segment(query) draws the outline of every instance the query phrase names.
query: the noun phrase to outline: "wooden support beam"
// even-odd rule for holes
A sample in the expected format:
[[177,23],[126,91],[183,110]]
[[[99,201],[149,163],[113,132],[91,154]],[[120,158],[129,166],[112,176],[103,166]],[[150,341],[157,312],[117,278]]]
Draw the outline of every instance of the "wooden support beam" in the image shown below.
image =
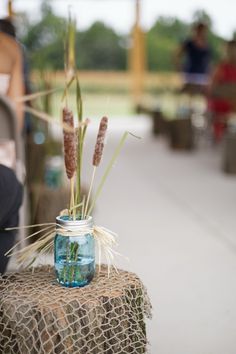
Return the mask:
[[145,51],[145,42],[144,33],[141,27],[140,22],[140,11],[141,13],[140,4],[140,0],[136,0],[136,10],[135,23],[132,32],[132,46],[130,50],[129,60],[129,64],[132,80],[132,92],[135,104],[140,104],[144,88],[145,68],[146,64]]
[[8,0],[8,14],[9,18],[12,18],[14,14],[13,7],[13,1],[12,0]]

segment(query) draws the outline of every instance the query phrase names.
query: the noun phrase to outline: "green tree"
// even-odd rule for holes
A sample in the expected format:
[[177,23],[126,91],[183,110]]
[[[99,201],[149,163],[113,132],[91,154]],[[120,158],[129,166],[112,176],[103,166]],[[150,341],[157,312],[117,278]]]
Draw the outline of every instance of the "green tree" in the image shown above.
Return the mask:
[[86,31],[77,33],[77,66],[82,69],[115,70],[124,70],[126,67],[126,51],[122,44],[122,37],[118,35],[115,31],[101,22],[96,22]]
[[25,35],[22,40],[28,51],[32,69],[33,68],[42,69],[62,69],[64,65],[64,53],[65,23],[65,19],[59,17],[54,14],[50,5],[45,2],[44,1],[41,8],[41,19],[39,22],[30,24],[27,29],[27,33]]
[[184,39],[189,30],[189,25],[176,18],[168,17],[163,17],[161,16],[152,27],[148,32],[146,37],[147,41],[148,67],[150,70],[161,71],[169,71],[174,69],[173,64],[173,54],[177,47]]
[[[26,47],[29,53],[30,65],[32,69],[41,69],[64,70],[64,44],[66,24],[66,19],[55,15],[50,0],[46,0],[42,2],[40,19],[34,24],[30,19],[23,15],[19,22],[21,27],[20,33],[22,42]],[[77,45],[76,58],[78,68],[88,70],[126,70],[127,55],[126,36],[121,36],[108,26],[101,22],[94,22],[87,30],[81,31],[77,31],[76,35],[77,39]],[[146,45],[149,70],[158,71],[168,71],[175,70],[173,63],[173,56],[176,49],[183,40],[190,34],[191,24],[174,17],[160,16],[146,34]],[[200,20],[208,23],[209,27],[209,40],[213,53],[213,61],[217,62],[221,56],[222,44],[222,38],[215,34],[213,30],[212,21],[209,15],[204,10],[198,10],[193,15],[193,20],[197,21]]]
[[[37,69],[45,69],[64,70],[64,44],[66,23],[66,19],[59,17],[54,14],[51,5],[44,1],[41,7],[41,19],[36,23],[32,23],[24,16],[25,29],[21,29],[21,40],[27,49],[29,54],[29,58],[32,68]],[[77,39],[77,48],[76,55],[78,68],[84,69],[107,70],[125,70],[126,66],[126,50],[123,45],[124,37],[120,36],[111,28],[100,22],[96,22],[87,30],[76,33]]]

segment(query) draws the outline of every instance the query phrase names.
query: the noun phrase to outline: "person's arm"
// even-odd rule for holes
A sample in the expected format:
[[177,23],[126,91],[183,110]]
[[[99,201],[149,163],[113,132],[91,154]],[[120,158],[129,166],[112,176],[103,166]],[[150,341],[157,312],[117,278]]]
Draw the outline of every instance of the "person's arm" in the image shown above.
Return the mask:
[[24,84],[23,73],[22,52],[20,46],[16,43],[15,58],[14,63],[11,75],[10,85],[9,86],[8,95],[12,100],[15,104],[15,107],[18,120],[19,124],[18,124],[20,131],[23,129],[24,119],[23,103],[18,102],[17,99],[22,96],[24,95]]

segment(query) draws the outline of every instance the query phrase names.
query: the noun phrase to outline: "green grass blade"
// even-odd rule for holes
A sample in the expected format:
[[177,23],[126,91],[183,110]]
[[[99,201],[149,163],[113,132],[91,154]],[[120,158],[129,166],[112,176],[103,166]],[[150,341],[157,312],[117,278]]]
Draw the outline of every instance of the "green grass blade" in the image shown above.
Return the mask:
[[82,120],[83,114],[83,107],[81,91],[78,75],[77,73],[76,78],[76,97],[77,111],[79,122],[83,121]]
[[63,93],[61,101],[63,102],[67,94],[67,91],[70,87],[75,79],[75,76],[72,76],[72,77],[66,85],[64,90]]

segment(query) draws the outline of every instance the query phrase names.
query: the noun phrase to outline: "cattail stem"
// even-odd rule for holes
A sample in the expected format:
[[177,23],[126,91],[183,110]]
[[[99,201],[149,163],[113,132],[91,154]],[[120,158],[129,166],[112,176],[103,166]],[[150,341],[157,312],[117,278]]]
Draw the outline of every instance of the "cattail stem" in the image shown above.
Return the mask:
[[92,176],[89,190],[86,202],[85,213],[84,217],[85,215],[85,217],[88,216],[87,213],[89,205],[89,201],[91,196],[91,193],[93,188],[95,177],[96,172],[97,168],[97,166],[94,166],[92,174]]
[[81,200],[81,174],[83,159],[83,154],[84,142],[88,124],[91,122],[87,118],[83,124],[85,125],[79,127],[76,132],[77,136],[77,170],[76,189],[76,203],[79,204],[80,204]]
[[85,217],[85,202],[86,198],[84,194],[82,202],[82,221]]
[[81,128],[79,128],[77,133],[78,135],[77,153],[77,170],[76,187],[76,203],[79,204],[80,204],[81,200],[81,170],[82,162],[81,149],[82,151],[81,142],[81,136],[82,136],[81,132]]
[[67,109],[68,106],[68,92],[67,83],[66,85],[66,89],[65,100],[65,105]]
[[73,178],[73,182],[72,195],[73,209],[73,220],[76,220],[76,208],[74,208],[75,204],[75,189],[74,176]]
[[77,208],[82,207],[82,203],[78,204],[73,206],[75,207],[71,208],[74,210],[75,209],[79,209]]
[[74,190],[74,175],[70,180],[70,214],[73,214],[73,218],[75,221],[76,215],[76,211],[74,207],[75,205]]

